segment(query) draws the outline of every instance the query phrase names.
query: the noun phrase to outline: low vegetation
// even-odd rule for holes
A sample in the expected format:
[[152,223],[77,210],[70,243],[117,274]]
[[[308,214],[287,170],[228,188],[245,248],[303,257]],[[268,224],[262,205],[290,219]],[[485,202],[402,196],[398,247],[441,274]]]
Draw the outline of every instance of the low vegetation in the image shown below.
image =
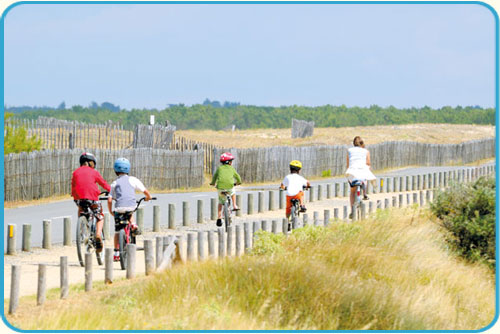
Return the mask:
[[[42,149],[42,141],[35,136],[29,137],[27,132],[25,128],[23,127],[6,126],[4,130],[5,133],[4,138],[4,154],[26,152],[30,152]],[[5,112],[4,117],[4,121],[11,117],[13,115]]]
[[429,211],[411,207],[403,210],[379,211],[375,217],[356,223],[332,222],[328,228],[310,227],[296,230],[288,237],[260,232],[252,254],[241,257],[176,266],[169,271],[133,281],[118,282],[116,287],[102,286],[93,292],[73,294],[70,300],[60,301],[55,297],[39,308],[33,300],[22,302],[18,314],[6,318],[16,327],[29,330],[272,330],[478,330],[488,325],[495,316],[495,286],[493,273],[483,264],[470,264],[460,260],[449,251],[440,228]]
[[458,253],[470,261],[475,261],[484,262],[494,269],[495,265],[496,234],[495,233],[495,205],[496,201],[495,186],[495,179],[483,177],[471,184],[455,184],[449,189],[440,193],[431,206],[433,213],[441,220],[442,224],[450,233],[447,240]]

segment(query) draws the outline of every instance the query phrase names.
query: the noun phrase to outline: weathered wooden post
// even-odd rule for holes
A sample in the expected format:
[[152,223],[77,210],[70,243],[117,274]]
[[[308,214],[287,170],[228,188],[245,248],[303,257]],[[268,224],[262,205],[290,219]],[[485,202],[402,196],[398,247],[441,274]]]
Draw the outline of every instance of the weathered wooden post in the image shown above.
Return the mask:
[[233,246],[234,230],[234,226],[230,225],[227,230],[227,256],[232,256],[233,254]]
[[145,274],[146,276],[151,275],[154,271],[155,265],[154,261],[153,248],[153,240],[149,239],[145,239],[147,240],[144,240],[144,244],[145,264]]
[[161,236],[156,236],[155,241],[156,239],[155,245],[156,243],[156,253],[155,266],[157,269],[160,265],[163,259],[163,251],[164,247],[163,242],[163,237]]
[[203,200],[199,199],[197,201],[197,222],[198,224],[202,224],[203,222]]
[[153,232],[159,232],[160,230],[160,206],[158,205],[154,205],[153,208]]
[[218,250],[219,258],[224,258],[226,255],[225,235],[224,229],[225,228],[218,228]]
[[251,243],[252,237],[251,232],[250,223],[246,222],[244,224],[244,247],[245,253],[249,253],[251,250]]
[[261,229],[261,225],[260,222],[256,221],[254,221],[253,224],[253,232],[254,234]]
[[235,225],[235,254],[236,256],[240,256],[241,255],[243,251],[241,239],[242,235],[241,225],[237,224],[239,225]]
[[215,252],[215,233],[213,230],[209,230],[207,233],[208,251],[209,255],[211,258],[215,258],[216,257]]
[[403,194],[399,194],[399,199],[398,201],[399,207],[400,209],[403,205],[403,196],[404,198]]
[[18,307],[19,303],[19,297],[20,293],[19,293],[21,273],[21,266],[19,265],[12,265],[11,268],[11,287],[10,292],[9,309],[8,313],[10,314],[14,314]]
[[427,203],[431,203],[432,199],[431,201],[431,197],[432,191],[428,189],[427,191],[426,189],[426,199]]
[[127,259],[126,278],[128,279],[132,279],[135,277],[136,265],[136,245],[134,244],[127,244]]
[[194,247],[195,239],[195,234],[193,233],[188,233],[187,236],[187,260],[190,261],[194,261],[196,260],[195,255],[195,245]]
[[279,191],[279,204],[278,202],[279,208],[280,210],[284,208],[284,203],[285,197],[284,190],[280,188]]
[[422,190],[419,192],[420,202],[420,206],[424,206],[425,204],[424,193]]
[[253,193],[248,193],[247,204],[247,214],[249,215],[254,214],[254,206]]
[[360,219],[362,220],[366,219],[366,204],[365,202],[361,202],[360,205]]
[[343,220],[347,220],[348,216],[348,207],[349,206],[345,205],[343,207]]
[[61,256],[60,259],[60,298],[62,299],[66,299],[68,295],[69,288],[68,279],[68,260],[67,256]]
[[[136,214],[136,219],[139,231],[142,233],[144,232],[144,208],[141,207],[137,209]],[[110,221],[109,219],[108,223],[108,225]],[[109,232],[109,228],[108,226],[108,230]],[[154,211],[154,206],[153,209]]]
[[392,196],[392,207],[398,207],[397,201],[398,197],[396,196]]
[[352,222],[355,222],[359,220],[359,217],[357,217],[357,210],[356,210],[354,205],[352,206],[351,207],[351,218]]
[[326,197],[327,199],[331,199],[332,197],[332,184],[327,184],[326,187]]
[[92,290],[92,254],[88,252],[86,253],[85,254],[85,260],[84,264],[85,272],[85,291],[88,292]]
[[236,215],[237,217],[241,217],[242,215],[242,210],[241,195],[237,194],[239,195],[236,195],[236,202],[237,206],[241,209],[237,211],[236,210]]
[[320,185],[319,183],[317,187],[318,189],[317,200],[320,201],[322,200],[323,196],[323,191],[321,183]]
[[[63,239],[63,245],[66,246],[70,246],[72,245],[71,232],[71,218],[72,217],[68,216],[63,218],[63,230],[64,234]],[[104,224],[103,228],[103,232],[105,236],[105,239],[109,239],[109,234],[107,237],[105,233],[106,231],[106,224]],[[106,215],[110,215],[106,213],[105,218],[106,218]],[[105,220],[104,222],[106,222],[106,219]]]
[[334,215],[334,220],[338,220],[339,218],[339,208],[335,208],[333,209]]
[[283,218],[282,221],[282,231],[284,235],[289,235],[290,231],[289,228],[289,226],[290,228],[289,223],[287,218]]
[[185,201],[183,201],[183,226],[189,226],[189,202]]
[[303,216],[303,227],[307,226],[308,224],[308,214],[304,213]]
[[105,274],[104,283],[107,284],[111,284],[113,281],[113,258],[114,252],[113,248],[105,248]]
[[386,180],[386,191],[387,193],[392,192],[392,185],[393,187],[392,180],[394,180],[390,177],[387,177]]
[[375,205],[373,201],[369,201],[369,207],[368,211],[369,213],[373,213]]
[[413,202],[414,204],[418,204],[418,193],[414,192],[413,195]]
[[329,209],[325,209],[324,212],[324,226],[328,226],[330,222],[330,213],[331,213]]
[[278,221],[276,220],[272,220],[272,232],[273,234],[277,234],[278,232]]
[[411,176],[407,176],[409,175],[405,176],[406,185],[405,187],[405,191],[411,191],[412,188],[411,187],[412,183],[411,185]]
[[202,261],[206,259],[205,248],[205,232],[203,231],[199,231],[197,232],[197,236],[198,244],[197,242],[198,248],[198,258],[201,262]]
[[37,298],[37,305],[41,305],[45,302],[46,296],[46,264],[39,264],[38,267],[38,277]]
[[16,225],[14,224],[8,224],[7,239],[7,254],[10,255],[15,255],[16,253]]
[[407,193],[406,196],[406,201],[407,205],[408,205],[412,204],[411,199],[411,193]]
[[319,212],[314,210],[313,215],[314,226],[320,226],[319,217]]
[[43,236],[42,247],[45,249],[50,249],[51,247],[51,220],[43,220]]
[[210,205],[211,210],[209,211],[211,212],[210,219],[212,220],[216,220],[217,218],[217,199],[215,198],[211,198],[210,201],[211,204]]
[[276,210],[275,201],[275,192],[276,191],[270,190],[268,194],[269,198],[269,211],[273,211]]
[[337,199],[337,197],[341,197],[340,194],[340,183],[335,183],[334,186],[334,195]]
[[314,202],[315,198],[315,194],[314,192],[315,186],[311,185],[309,189],[309,202]]
[[343,182],[343,197],[349,197],[349,184],[347,182]]
[[22,249],[23,251],[30,252],[31,250],[31,224],[23,224],[23,230]]
[[170,229],[174,229],[176,228],[175,223],[175,204],[169,203],[168,206],[168,212],[169,210],[168,217],[168,228]]
[[263,191],[259,191],[258,194],[258,213],[260,213],[264,212],[264,193]]
[[384,201],[384,207],[385,209],[390,208],[390,202],[389,198],[385,198]]

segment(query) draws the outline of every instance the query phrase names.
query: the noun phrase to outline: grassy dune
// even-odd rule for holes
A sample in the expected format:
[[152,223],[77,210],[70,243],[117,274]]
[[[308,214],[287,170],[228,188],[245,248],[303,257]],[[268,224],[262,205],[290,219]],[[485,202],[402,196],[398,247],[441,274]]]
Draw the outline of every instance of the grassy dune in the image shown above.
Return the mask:
[[493,319],[495,311],[494,274],[484,266],[467,264],[455,257],[446,247],[442,232],[425,209],[408,208],[403,210],[381,211],[374,218],[358,223],[333,222],[329,228],[312,227],[296,230],[290,238],[264,233],[259,236],[254,255],[178,266],[167,272],[129,282],[122,281],[111,287],[99,286],[94,292],[73,294],[68,301],[50,300],[42,307],[36,307],[33,301],[25,301],[15,316],[7,319],[15,326],[23,329],[108,330],[157,330],[161,329],[190,330],[200,329],[211,330],[318,329],[441,330],[474,330],[487,326]]

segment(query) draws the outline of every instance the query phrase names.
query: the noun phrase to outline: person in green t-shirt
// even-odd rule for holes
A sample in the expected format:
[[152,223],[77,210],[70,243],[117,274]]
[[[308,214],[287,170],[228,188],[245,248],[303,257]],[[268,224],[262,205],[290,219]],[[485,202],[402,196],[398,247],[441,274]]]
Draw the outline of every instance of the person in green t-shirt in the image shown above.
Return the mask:
[[218,200],[219,198],[218,213],[217,226],[222,226],[221,216],[222,214],[222,207],[225,201],[225,195],[222,194],[222,192],[227,192],[231,195],[233,207],[233,211],[239,210],[239,208],[236,204],[236,195],[234,189],[234,185],[238,185],[241,184],[241,178],[232,165],[232,161],[234,160],[234,156],[231,153],[227,152],[221,155],[220,160],[222,165],[218,167],[211,181],[210,185],[214,186],[215,185],[218,191]]

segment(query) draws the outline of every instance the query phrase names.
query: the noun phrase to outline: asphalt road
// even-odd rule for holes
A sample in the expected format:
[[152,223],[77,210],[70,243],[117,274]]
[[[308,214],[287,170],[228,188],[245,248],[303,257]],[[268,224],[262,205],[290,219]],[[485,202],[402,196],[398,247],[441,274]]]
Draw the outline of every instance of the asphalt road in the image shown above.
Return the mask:
[[[6,237],[8,224],[16,224],[16,245],[19,250],[22,245],[22,224],[32,224],[32,247],[41,247],[42,243],[43,219],[50,219],[52,231],[51,238],[53,244],[63,244],[63,217],[71,216],[72,223],[72,238],[75,239],[75,233],[77,218],[77,209],[72,200],[51,203],[4,210],[4,241]],[[175,221],[177,226],[182,225],[182,204],[186,200],[189,204],[189,211],[190,223],[196,224],[197,214],[197,200],[203,200],[203,216],[207,221],[210,217],[210,198],[216,198],[215,188],[213,192],[176,193],[164,194],[152,194],[159,199],[144,204],[144,223],[146,231],[152,229],[153,221],[153,205],[160,205],[161,209],[160,220],[160,226],[168,226],[168,204],[176,204]],[[474,167],[452,166],[433,166],[429,167],[406,168],[383,173],[376,173],[376,177],[399,176],[414,175],[454,170]],[[247,187],[241,185],[237,189],[237,193],[242,195],[242,208],[246,214],[248,193],[254,193],[254,210],[257,211],[258,191],[278,189],[279,183],[260,186]],[[312,185],[325,184],[346,181],[345,177],[335,177],[311,182]],[[264,192],[266,207],[268,200],[268,191]],[[104,212],[107,212],[107,206],[103,201]],[[6,241],[3,249],[6,251]],[[327,192],[325,186],[323,191]],[[486,165],[493,165],[493,162]]]

